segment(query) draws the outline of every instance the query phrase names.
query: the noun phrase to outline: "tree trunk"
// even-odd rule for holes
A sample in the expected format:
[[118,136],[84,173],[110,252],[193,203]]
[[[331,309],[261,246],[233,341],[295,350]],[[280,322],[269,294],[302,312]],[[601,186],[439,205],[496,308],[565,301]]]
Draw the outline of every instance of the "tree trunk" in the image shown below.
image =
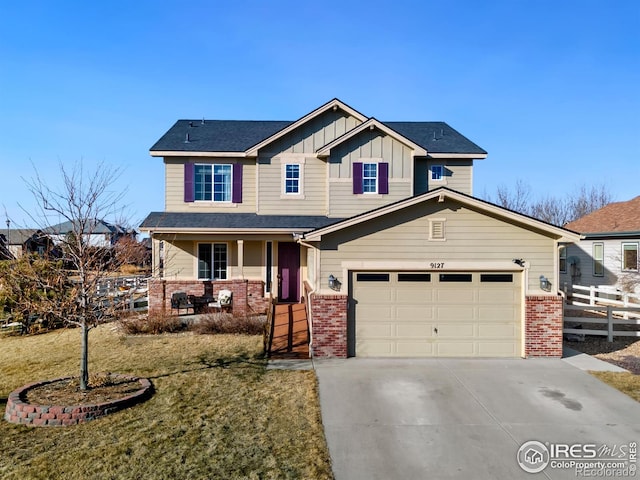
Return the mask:
[[88,337],[89,329],[87,325],[86,320],[82,322],[81,331],[82,340],[81,343],[81,353],[80,376],[80,389],[84,391],[88,389],[89,372],[88,371]]

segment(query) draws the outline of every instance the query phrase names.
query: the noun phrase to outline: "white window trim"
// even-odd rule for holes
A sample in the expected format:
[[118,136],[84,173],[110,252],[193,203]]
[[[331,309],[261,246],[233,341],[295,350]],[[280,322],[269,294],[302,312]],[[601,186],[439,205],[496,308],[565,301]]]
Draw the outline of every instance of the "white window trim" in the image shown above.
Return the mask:
[[[234,171],[233,164],[229,163],[194,163],[194,169],[198,166],[211,166],[212,184],[212,196],[211,200],[201,200],[195,199],[195,191],[194,194],[194,203],[207,204],[220,204],[218,205],[227,204],[232,204],[233,198],[233,173]],[[230,193],[229,200],[214,200],[213,181],[213,171],[215,166],[226,166],[230,167]],[[195,170],[194,172],[194,190],[196,185]]]
[[[195,262],[194,273],[195,271],[195,278],[200,281],[225,281],[230,279],[230,257],[231,253],[230,246],[229,242],[217,241],[211,242],[196,242],[196,246],[194,258]],[[208,279],[199,277],[199,246],[206,244],[212,246],[212,254],[213,256],[215,250],[214,246],[217,244],[226,246],[226,279],[222,279],[210,278]],[[212,255],[212,272],[213,274],[213,266],[215,263]]]
[[[592,245],[592,259],[593,257],[592,275],[595,277],[604,277],[605,266],[604,263],[604,242],[594,242]],[[602,246],[602,259],[596,259],[595,252],[595,246]],[[602,273],[596,273],[596,265],[599,261],[602,265]]]
[[[429,241],[438,241],[442,242],[446,241],[446,218],[433,218],[429,220],[429,228],[428,237]],[[434,237],[433,234],[433,228],[435,223],[442,223],[442,230],[443,236],[442,238]]]
[[[281,188],[280,199],[305,199],[304,190],[304,174],[306,159],[304,155],[294,154],[282,154],[279,159],[281,164]],[[286,165],[299,165],[299,189],[298,193],[286,193]]]
[[[361,158],[359,160],[362,164],[363,168],[362,177],[363,187],[363,191],[362,195],[378,195],[379,177],[380,174],[379,165],[383,160],[382,158]],[[375,191],[369,192],[364,192],[364,180],[365,182],[364,169],[366,164],[375,164],[376,166],[375,189]],[[366,178],[371,178],[370,176]]]
[[[442,164],[435,164],[430,166],[429,171],[429,177],[430,181],[435,182],[444,182],[445,180],[445,166]],[[438,167],[441,169],[441,173],[440,178],[434,178],[434,168],[435,168]]]
[[621,265],[620,267],[622,272],[638,272],[638,262],[636,262],[636,267],[635,269],[625,268],[624,264],[625,260],[624,255],[624,247],[627,246],[635,246],[636,252],[636,257],[638,258],[639,249],[639,245],[638,242],[623,242],[621,245]]

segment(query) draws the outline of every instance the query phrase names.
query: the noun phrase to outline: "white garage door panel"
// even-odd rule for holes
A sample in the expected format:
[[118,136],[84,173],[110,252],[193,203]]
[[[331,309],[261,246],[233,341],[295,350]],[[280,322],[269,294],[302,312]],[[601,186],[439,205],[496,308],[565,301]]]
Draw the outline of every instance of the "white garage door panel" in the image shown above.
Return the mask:
[[368,272],[363,275],[353,272],[351,294],[354,300],[352,314],[355,327],[352,332],[356,356],[454,356],[513,357],[521,355],[521,336],[522,295],[521,288],[522,274],[518,272],[454,272],[421,272],[407,274],[400,272]]

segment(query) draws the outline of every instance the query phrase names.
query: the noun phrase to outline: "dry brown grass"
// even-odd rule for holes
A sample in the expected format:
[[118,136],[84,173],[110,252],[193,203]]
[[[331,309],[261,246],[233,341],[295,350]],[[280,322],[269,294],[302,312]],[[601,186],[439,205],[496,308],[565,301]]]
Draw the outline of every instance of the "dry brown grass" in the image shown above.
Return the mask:
[[589,372],[598,378],[602,381],[626,394],[640,403],[640,375],[624,372],[625,373],[609,372]]
[[[171,334],[156,336],[124,336],[111,325],[103,325],[90,334],[90,372],[109,371],[151,378],[156,390],[154,396],[145,403],[91,422],[72,427],[35,428],[0,422],[0,479],[82,479],[267,478],[331,479],[331,469],[320,418],[315,375],[311,372],[266,370],[259,336]],[[79,330],[58,330],[41,336],[0,338],[0,408],[3,413],[9,392],[29,382],[77,374],[80,341]]]

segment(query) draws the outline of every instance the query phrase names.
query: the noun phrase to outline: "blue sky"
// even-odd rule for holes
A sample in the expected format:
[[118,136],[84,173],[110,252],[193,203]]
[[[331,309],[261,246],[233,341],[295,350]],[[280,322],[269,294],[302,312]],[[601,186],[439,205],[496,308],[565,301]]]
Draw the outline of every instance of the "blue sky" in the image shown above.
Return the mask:
[[382,120],[445,121],[489,152],[488,159],[475,163],[474,194],[493,194],[499,185],[513,185],[519,178],[530,184],[536,196],[563,195],[582,185],[606,185],[617,200],[628,200],[640,194],[640,1],[553,0],[332,1],[134,1],[0,1],[0,229],[4,227],[5,210],[15,226],[34,226],[20,206],[31,212],[35,205],[23,179],[33,178],[35,170],[51,185],[56,186],[60,162],[69,167],[81,159],[89,168],[101,162],[124,171],[113,187],[124,191],[128,217],[137,225],[150,212],[164,209],[164,173],[162,160],[148,156],[149,147],[179,118],[294,120],[335,97],[365,114]]

